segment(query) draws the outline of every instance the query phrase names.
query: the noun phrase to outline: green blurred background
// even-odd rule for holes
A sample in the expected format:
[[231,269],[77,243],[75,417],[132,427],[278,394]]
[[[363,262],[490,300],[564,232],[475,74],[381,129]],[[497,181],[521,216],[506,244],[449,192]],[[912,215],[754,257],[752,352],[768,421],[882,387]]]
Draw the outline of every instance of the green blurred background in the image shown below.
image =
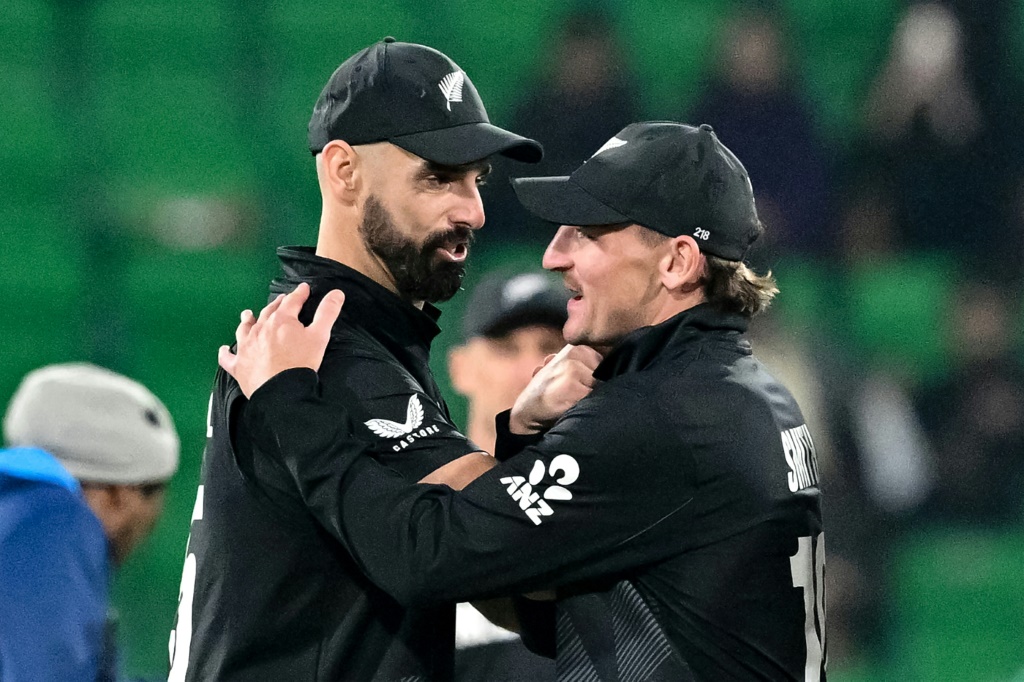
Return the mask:
[[[384,35],[431,45],[452,56],[475,82],[495,123],[509,125],[515,105],[541,71],[565,6],[544,0],[508,2],[385,0],[316,1],[214,0],[195,4],[171,0],[4,0],[0,13],[0,285],[9,295],[0,319],[0,405],[4,405],[25,372],[47,363],[89,359],[144,382],[168,405],[181,435],[183,460],[169,490],[166,511],[152,538],[121,570],[115,587],[126,673],[159,676],[166,673],[167,646],[203,446],[206,411],[218,345],[230,341],[241,308],[259,308],[275,270],[274,246],[314,243],[319,207],[314,168],[306,146],[306,122],[320,88],[341,60]],[[931,527],[911,535],[893,554],[888,595],[877,633],[831,662],[832,679],[1024,680],[1024,546],[1019,523],[1005,527]],[[773,261],[783,292],[773,319],[792,333],[825,328],[851,356],[869,363],[885,358],[920,385],[948,376],[953,350],[944,342],[943,312],[958,283],[950,254],[909,254],[849,269],[839,279],[827,262],[793,256]],[[848,148],[859,127],[862,98],[884,58],[904,4],[895,0],[788,0],[780,3],[821,133],[836,150]],[[682,118],[708,75],[718,33],[734,3],[711,0],[640,0],[601,5],[613,17],[645,118]],[[538,266],[543,244],[489,238],[485,228],[466,288],[490,268]],[[460,423],[466,408],[448,386],[444,360],[465,296],[445,305],[447,325],[435,348],[433,367]],[[1024,34],[1021,11],[1014,9],[1014,35]]]

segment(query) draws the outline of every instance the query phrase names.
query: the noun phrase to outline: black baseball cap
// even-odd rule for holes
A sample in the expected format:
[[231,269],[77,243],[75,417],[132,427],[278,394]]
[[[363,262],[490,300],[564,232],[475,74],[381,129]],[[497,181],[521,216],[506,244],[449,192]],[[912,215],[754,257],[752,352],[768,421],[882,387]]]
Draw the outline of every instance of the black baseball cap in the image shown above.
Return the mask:
[[330,140],[341,139],[353,145],[389,142],[425,159],[444,165],[458,165],[483,159],[498,153],[519,161],[535,163],[541,160],[544,151],[539,143],[492,125],[475,87],[463,70],[444,54],[428,46],[399,42],[389,37],[364,49],[343,62],[332,75],[317,100],[308,128],[309,148],[314,155],[319,153]]
[[462,321],[464,340],[476,337],[497,338],[523,327],[537,325],[554,327],[561,329],[566,322],[569,293],[558,279],[549,273],[542,271],[532,271],[524,273],[510,274],[500,272],[488,274],[474,289]]
[[517,197],[527,210],[545,220],[559,224],[579,226],[635,223],[670,237],[692,235],[704,252],[732,261],[742,260],[749,247],[762,231],[756,210],[752,188],[746,169],[733,153],[721,143],[710,125],[692,126],[674,122],[643,122],[629,125],[612,138],[569,176],[515,179],[513,183]]

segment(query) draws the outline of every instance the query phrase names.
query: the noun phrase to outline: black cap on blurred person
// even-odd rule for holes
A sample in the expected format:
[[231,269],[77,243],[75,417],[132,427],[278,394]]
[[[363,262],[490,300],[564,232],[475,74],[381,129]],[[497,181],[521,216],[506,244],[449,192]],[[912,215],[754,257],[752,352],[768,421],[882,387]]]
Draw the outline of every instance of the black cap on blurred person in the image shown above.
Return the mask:
[[493,273],[484,278],[474,289],[463,318],[463,333],[465,341],[477,337],[497,338],[523,327],[537,325],[554,327],[561,329],[566,322],[569,293],[559,281],[548,272],[528,272],[514,275]]
[[539,143],[492,125],[475,87],[463,70],[444,54],[427,46],[400,42],[389,37],[364,49],[343,62],[331,76],[316,103],[308,128],[310,150],[315,156],[332,140],[341,139],[353,145],[390,142],[422,158],[444,165],[458,165],[480,160],[498,153],[519,161],[535,163],[541,160],[544,151]]
[[709,125],[694,126],[671,122],[643,122],[629,125],[612,138],[569,176],[515,179],[513,183],[517,196],[527,210],[545,220],[559,224],[578,226],[635,223],[671,237],[685,235],[694,237],[702,251],[732,261],[742,260],[749,247],[762,231],[756,210],[752,187],[745,168],[732,152],[721,143]]

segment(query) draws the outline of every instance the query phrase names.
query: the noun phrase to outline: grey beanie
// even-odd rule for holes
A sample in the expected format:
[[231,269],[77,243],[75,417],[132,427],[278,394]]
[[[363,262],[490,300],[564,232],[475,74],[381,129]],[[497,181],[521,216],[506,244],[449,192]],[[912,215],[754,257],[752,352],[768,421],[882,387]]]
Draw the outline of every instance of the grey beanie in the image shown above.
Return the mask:
[[3,425],[6,443],[12,447],[35,447],[45,450],[57,458],[73,477],[86,482],[125,484],[164,482],[174,474],[178,464],[180,444],[171,416],[165,406],[144,386],[124,376],[91,364],[73,363],[47,366],[29,373],[23,380],[8,406]]

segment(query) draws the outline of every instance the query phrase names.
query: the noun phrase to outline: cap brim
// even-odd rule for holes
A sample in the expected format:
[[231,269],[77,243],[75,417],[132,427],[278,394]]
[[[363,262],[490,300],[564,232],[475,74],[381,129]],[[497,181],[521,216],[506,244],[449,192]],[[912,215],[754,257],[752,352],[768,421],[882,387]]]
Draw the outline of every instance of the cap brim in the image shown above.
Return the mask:
[[512,181],[513,187],[519,201],[529,212],[542,219],[560,225],[589,226],[633,222],[631,219],[600,202],[589,194],[567,176],[556,177],[520,178]]
[[393,137],[390,142],[416,155],[439,164],[455,166],[473,162],[498,154],[526,163],[537,163],[543,158],[543,148],[538,142],[512,133],[489,123],[478,122],[453,127]]

